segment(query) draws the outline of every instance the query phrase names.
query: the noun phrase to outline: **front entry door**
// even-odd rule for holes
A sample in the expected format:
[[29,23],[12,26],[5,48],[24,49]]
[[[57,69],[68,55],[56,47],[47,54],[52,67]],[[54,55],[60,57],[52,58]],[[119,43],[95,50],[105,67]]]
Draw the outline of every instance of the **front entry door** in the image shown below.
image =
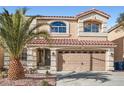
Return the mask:
[[38,49],[37,52],[37,67],[39,68],[43,67],[41,68],[45,67],[49,67],[50,65],[50,50],[48,49]]
[[39,68],[42,64],[43,66],[44,60],[44,53],[43,49],[38,49],[37,52],[37,65]]

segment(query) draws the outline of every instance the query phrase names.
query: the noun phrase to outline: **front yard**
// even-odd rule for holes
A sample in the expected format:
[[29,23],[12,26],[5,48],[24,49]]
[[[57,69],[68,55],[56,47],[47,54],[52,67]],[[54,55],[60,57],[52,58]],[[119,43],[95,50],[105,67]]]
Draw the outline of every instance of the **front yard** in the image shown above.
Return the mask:
[[16,80],[9,80],[6,78],[1,78],[0,81],[0,86],[55,86],[56,84],[56,75],[47,76],[44,74],[26,74],[26,77],[24,79]]
[[45,74],[26,74],[26,77],[24,79],[16,80],[9,80],[6,78],[0,78],[0,86],[57,86],[55,85],[60,86],[124,86],[124,72],[57,72],[57,75],[54,75],[52,74],[48,76]]

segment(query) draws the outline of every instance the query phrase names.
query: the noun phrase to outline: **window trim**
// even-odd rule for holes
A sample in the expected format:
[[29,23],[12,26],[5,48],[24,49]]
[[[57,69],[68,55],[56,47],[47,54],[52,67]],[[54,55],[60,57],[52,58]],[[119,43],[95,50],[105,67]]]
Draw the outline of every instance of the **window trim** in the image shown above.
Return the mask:
[[66,24],[66,32],[65,33],[57,32],[51,32],[51,27],[49,30],[49,34],[52,36],[70,36],[69,29],[69,22],[67,21],[57,20],[53,20],[55,21],[49,21],[48,23],[50,24],[54,22],[62,22]]
[[[60,32],[59,30],[61,27],[65,27],[67,30],[67,26],[53,26],[51,27],[56,27],[58,30],[57,32],[54,33],[65,33],[67,32]],[[53,33],[55,32],[52,32],[50,29],[51,33]]]
[[[99,33],[101,28],[101,23],[97,21],[87,21],[83,22],[84,27],[83,25],[83,32],[90,33]],[[95,23],[99,25],[98,30],[98,32],[94,31],[93,30],[93,24],[95,24]],[[90,25],[90,30],[92,31],[89,32],[85,31],[85,25],[89,23]]]

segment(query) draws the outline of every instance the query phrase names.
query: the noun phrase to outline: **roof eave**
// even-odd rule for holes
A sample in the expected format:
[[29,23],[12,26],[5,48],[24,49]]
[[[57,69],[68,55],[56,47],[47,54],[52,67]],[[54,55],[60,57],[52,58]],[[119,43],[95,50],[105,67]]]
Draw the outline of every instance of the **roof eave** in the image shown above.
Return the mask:
[[63,19],[66,20],[77,20],[76,17],[72,16],[40,16],[36,18],[39,19],[50,20],[54,20],[52,19],[57,20]]
[[76,15],[77,18],[79,18],[79,17],[87,15],[92,13],[96,13],[101,15],[107,18],[108,20],[111,16],[106,13],[96,9],[91,9],[91,10],[84,12],[82,12]]
[[108,33],[112,32],[113,31],[117,28],[121,26],[121,24],[117,24],[113,26],[109,29],[108,28]]

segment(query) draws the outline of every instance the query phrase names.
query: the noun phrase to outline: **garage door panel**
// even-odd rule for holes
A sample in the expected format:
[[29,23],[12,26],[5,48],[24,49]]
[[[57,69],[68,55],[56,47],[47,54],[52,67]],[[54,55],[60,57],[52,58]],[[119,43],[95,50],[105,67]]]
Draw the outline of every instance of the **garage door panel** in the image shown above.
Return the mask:
[[71,71],[69,70],[74,71],[89,71],[89,65],[85,65],[84,67],[83,65],[81,66],[80,64],[78,65],[73,66],[75,65],[68,65],[70,66],[64,65],[63,66],[63,70],[66,70]]
[[66,54],[62,53],[64,54],[59,54],[59,63],[60,61],[59,66],[62,66],[59,68],[62,68],[62,70],[69,71],[89,71],[90,67],[90,58],[89,54],[81,54],[77,53],[71,54],[73,53],[64,53]]
[[93,70],[96,71],[104,71],[105,69],[105,53],[95,53],[97,54],[94,53],[92,58],[93,62]]

